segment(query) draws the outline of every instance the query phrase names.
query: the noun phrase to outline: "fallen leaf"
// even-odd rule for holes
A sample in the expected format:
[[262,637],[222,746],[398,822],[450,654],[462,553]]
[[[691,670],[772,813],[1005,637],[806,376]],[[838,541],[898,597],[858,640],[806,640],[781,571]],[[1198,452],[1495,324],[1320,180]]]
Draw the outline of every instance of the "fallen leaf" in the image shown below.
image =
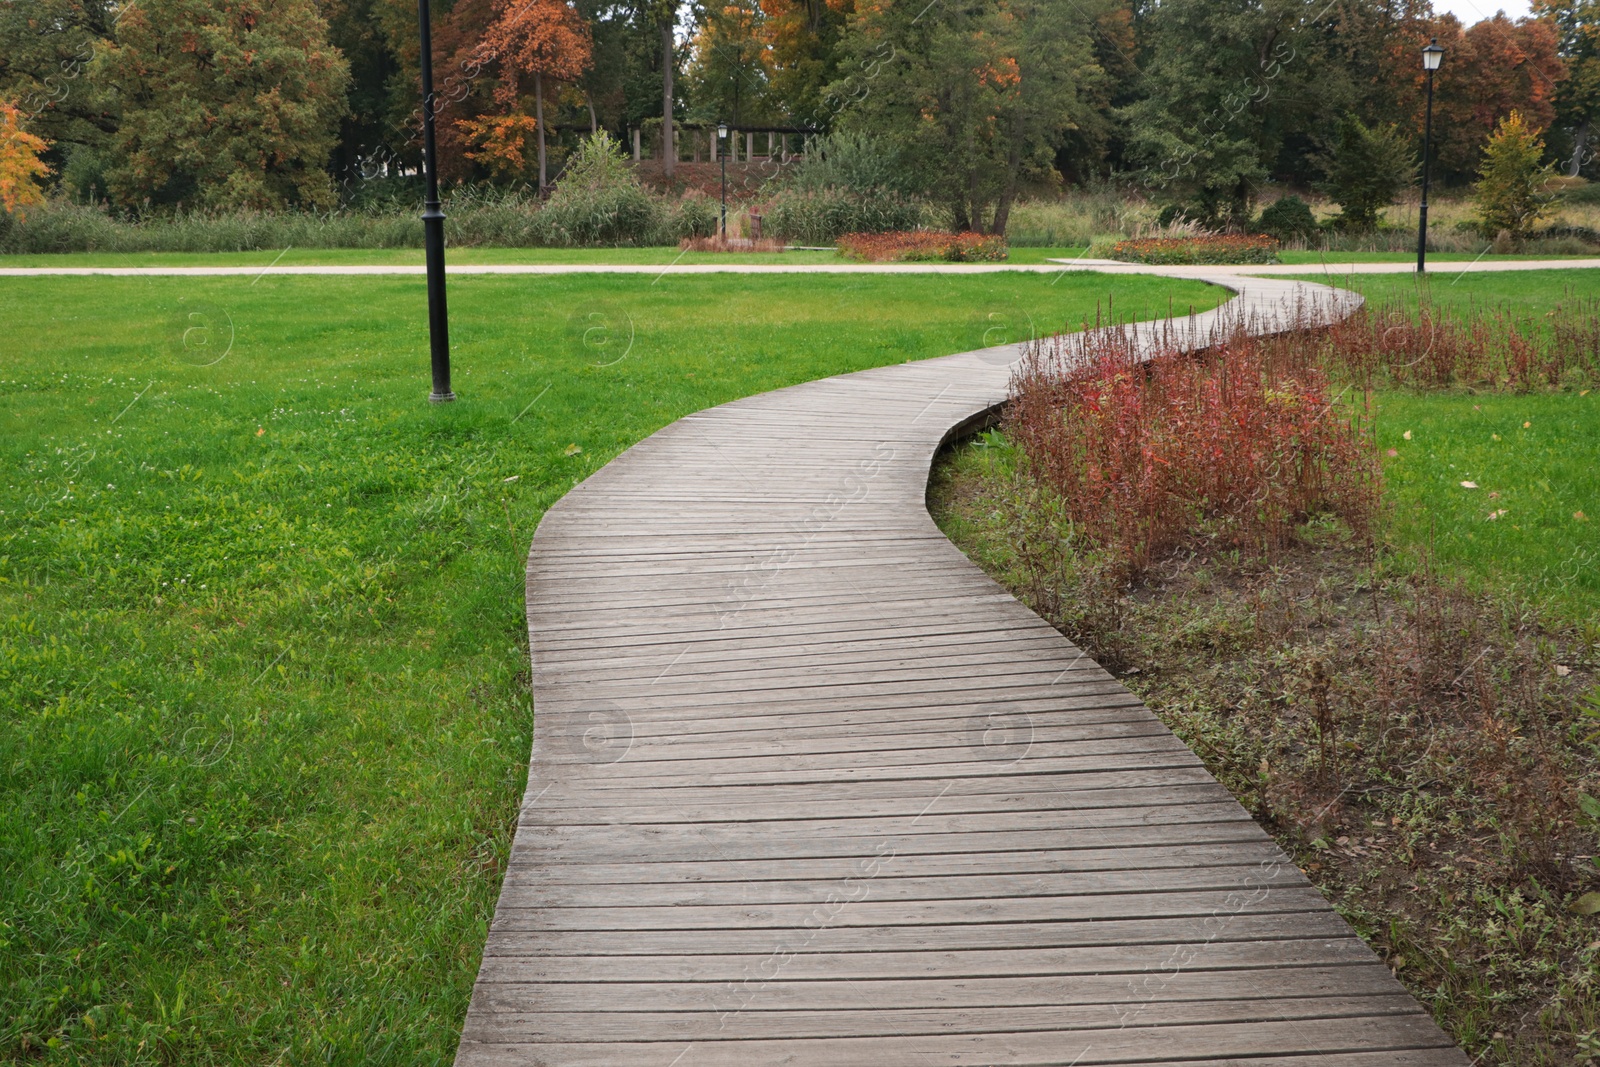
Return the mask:
[[564,451],[564,455],[569,456],[573,456],[582,452],[584,450],[578,444],[574,443],[568,445]]
[[1573,513],[1573,518],[1578,521],[1587,521],[1587,517],[1583,511],[1580,510]]
[[1498,499],[1500,494],[1496,491],[1491,491],[1488,495],[1488,499]]
[[1469,480],[1464,480],[1459,483],[1461,487],[1468,489],[1475,489],[1479,488],[1476,482]]
[[1501,439],[1500,435],[1496,434],[1491,435],[1493,441],[1500,441]]
[[256,434],[257,437],[264,435],[266,431],[262,428],[258,427]]
[[1522,428],[1531,428],[1531,421],[1525,421]]
[[1411,440],[1413,435],[1412,436],[1412,431],[1408,430],[1403,433],[1403,438],[1406,440]]
[[1571,673],[1571,669],[1568,665],[1557,664],[1553,666],[1555,674],[1559,677],[1568,677]]
[[1590,892],[1581,896],[1570,905],[1570,911],[1580,915],[1590,915],[1600,912],[1600,892]]
[[1499,509],[1499,510],[1489,513],[1487,517],[1487,521],[1494,521],[1504,516],[1508,512],[1504,509]]
[[1579,392],[1580,397],[1588,395],[1590,391],[1589,389],[1584,389]]
[[514,475],[504,478],[503,481],[505,483],[511,483],[516,482],[520,480],[520,475]]
[[1399,454],[1397,450],[1390,448],[1392,449],[1387,450],[1387,456],[1391,458],[1398,457]]

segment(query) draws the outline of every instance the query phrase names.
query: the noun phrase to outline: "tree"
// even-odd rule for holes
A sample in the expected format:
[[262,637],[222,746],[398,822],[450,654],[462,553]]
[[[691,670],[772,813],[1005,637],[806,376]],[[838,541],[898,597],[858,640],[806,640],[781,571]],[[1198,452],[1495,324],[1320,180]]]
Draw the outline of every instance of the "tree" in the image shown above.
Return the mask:
[[1538,129],[1530,126],[1519,111],[1514,111],[1499,123],[1485,147],[1475,194],[1482,230],[1488,237],[1507,232],[1513,240],[1520,241],[1530,233],[1533,225],[1547,212],[1552,197],[1544,191],[1552,169],[1542,164],[1545,146]]
[[1085,6],[1045,0],[976,0],[962,6],[878,4],[856,10],[843,45],[851,74],[829,86],[828,93],[838,105],[840,129],[882,135],[906,165],[911,185],[945,206],[956,228],[1003,233],[1021,180],[1028,175],[1048,176],[1064,130],[1087,119],[1087,88],[1104,76],[1092,58]]
[[840,78],[841,43],[846,26],[855,9],[854,0],[761,0],[762,26],[771,67],[771,93],[776,109],[787,115],[792,124],[828,130],[836,114],[825,94],[826,87]]
[[1142,29],[1147,60],[1141,81],[1142,98],[1120,112],[1127,125],[1130,156],[1146,167],[1146,181],[1171,202],[1182,204],[1186,214],[1210,225],[1246,226],[1261,183],[1269,176],[1291,131],[1309,126],[1322,107],[1320,47],[1326,32],[1314,24],[1312,0],[1166,0],[1145,17]]
[[1369,231],[1375,228],[1381,211],[1393,202],[1400,191],[1411,183],[1417,168],[1417,160],[1407,137],[1393,124],[1377,128],[1368,127],[1352,114],[1348,114],[1339,122],[1337,142],[1323,188],[1342,209],[1336,223],[1344,230]]
[[542,193],[548,186],[546,125],[544,103],[544,83],[574,82],[582,76],[590,64],[592,42],[588,25],[566,0],[496,0],[496,17],[483,36],[479,53],[483,60],[497,62],[502,76],[494,94],[497,102],[518,114],[521,79],[531,75],[534,81],[539,187]]
[[1411,116],[1413,132],[1419,143],[1423,132],[1425,76],[1417,55],[1432,35],[1448,50],[1436,77],[1436,89],[1433,137],[1435,180],[1459,181],[1473,176],[1483,145],[1500,120],[1516,109],[1530,125],[1546,129],[1554,120],[1556,94],[1565,74],[1554,29],[1547,21],[1527,20],[1514,24],[1502,14],[1480,22],[1463,32],[1454,16],[1445,15],[1411,39],[1395,41],[1394,46],[1404,54],[1410,82],[1397,88],[1394,113]]
[[655,25],[659,36],[660,54],[663,175],[669,182],[675,176],[676,144],[674,136],[675,96],[674,82],[677,62],[674,48],[678,6],[676,0],[641,0],[644,17]]
[[103,47],[92,68],[122,99],[122,120],[114,138],[115,162],[107,175],[112,193],[126,203],[196,199],[204,206],[269,209],[291,204],[329,206],[335,198],[324,167],[343,111],[348,72],[346,62],[326,41],[326,26],[312,0],[142,0],[121,18],[117,42]]
[[1571,131],[1571,151],[1566,173],[1576,178],[1585,161],[1595,121],[1600,115],[1600,4],[1593,0],[1533,0],[1532,7],[1535,14],[1552,25],[1558,37],[1558,52],[1566,64],[1567,77],[1558,88],[1556,96],[1556,123]]
[[112,0],[28,0],[24,2],[0,3],[0,97],[18,106],[30,129],[48,143],[45,160],[60,169],[68,156],[101,148],[116,127],[115,106],[86,75],[96,49],[113,35],[118,5]]
[[49,168],[39,158],[49,147],[44,139],[23,129],[23,114],[17,106],[0,98],[0,205],[8,215],[23,215],[27,207],[43,203],[44,197],[38,182],[49,173]]
[[736,127],[771,118],[766,101],[772,74],[769,46],[764,33],[764,15],[756,0],[724,0],[706,7],[694,40],[688,80],[695,111],[702,120],[731,122]]

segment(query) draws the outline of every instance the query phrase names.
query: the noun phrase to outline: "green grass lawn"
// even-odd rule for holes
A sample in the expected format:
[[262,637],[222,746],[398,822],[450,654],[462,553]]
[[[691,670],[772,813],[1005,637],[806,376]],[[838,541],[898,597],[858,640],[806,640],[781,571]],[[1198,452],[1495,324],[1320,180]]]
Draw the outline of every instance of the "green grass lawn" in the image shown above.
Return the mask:
[[1215,302],[1221,290],[1151,278],[1006,274],[962,277],[478,277],[457,279],[450,290],[458,404],[431,407],[421,278],[0,279],[0,456],[0,1035],[0,1062],[446,1064],[452,1056],[525,779],[531,724],[522,595],[524,554],[543,509],[620,450],[677,417],[722,401],[830,374],[977,347],[1030,320],[1046,328],[1087,318],[1110,293],[1127,312]]
[[[1519,395],[1458,390],[1425,392],[1385,390],[1376,397],[1376,430],[1394,522],[1391,530],[1400,544],[1427,549],[1437,562],[1481,581],[1504,586],[1545,603],[1563,616],[1594,619],[1600,612],[1600,390],[1568,389]],[[1380,306],[1396,299],[1413,308],[1424,290],[1436,304],[1462,310],[1505,305],[1536,320],[1564,300],[1600,297],[1600,274],[1590,271],[1530,271],[1500,274],[1432,274],[1420,283],[1414,275],[1376,275],[1356,279],[1350,284]],[[1479,489],[1462,488],[1462,481],[1474,482]]]

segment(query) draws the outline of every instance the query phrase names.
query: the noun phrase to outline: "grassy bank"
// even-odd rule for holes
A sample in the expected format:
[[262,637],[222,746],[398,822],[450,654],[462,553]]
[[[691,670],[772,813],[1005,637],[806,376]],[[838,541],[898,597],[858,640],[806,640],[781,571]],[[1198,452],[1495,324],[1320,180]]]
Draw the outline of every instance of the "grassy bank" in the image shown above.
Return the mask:
[[[1570,619],[1600,616],[1600,566],[1596,565],[1600,503],[1600,389],[1576,385],[1512,395],[1462,387],[1440,392],[1385,391],[1376,398],[1374,429],[1383,458],[1393,540],[1407,552],[1428,551],[1437,562],[1473,580],[1480,589],[1511,589]],[[1419,284],[1414,276],[1367,276],[1347,283],[1377,305],[1394,299],[1411,309],[1424,297],[1435,305],[1465,312],[1505,306],[1537,322],[1560,305],[1600,295],[1600,272],[1531,271],[1430,277]],[[1462,488],[1462,481],[1472,481],[1479,489]]]
[[1000,275],[973,277],[651,277],[459,278],[450,290],[458,404],[430,407],[421,278],[2,279],[7,328],[0,373],[0,611],[0,1060],[57,1063],[448,1063],[453,1053],[525,777],[531,725],[522,594],[523,555],[544,508],[623,448],[679,416],[722,401],[820,376],[991,344],[997,322],[1065,323],[1087,317],[1111,293],[1120,308],[1165,308],[1169,295],[1206,307],[1219,291],[1134,277]]

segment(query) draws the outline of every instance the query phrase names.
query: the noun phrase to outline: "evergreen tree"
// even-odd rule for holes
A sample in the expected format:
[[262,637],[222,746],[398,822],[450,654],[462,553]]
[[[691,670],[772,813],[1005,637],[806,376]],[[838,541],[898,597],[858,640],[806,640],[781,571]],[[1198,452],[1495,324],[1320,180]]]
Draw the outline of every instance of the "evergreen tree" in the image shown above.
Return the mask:
[[1393,124],[1377,128],[1368,127],[1353,115],[1347,115],[1339,122],[1337,142],[1323,189],[1342,209],[1336,223],[1344,230],[1369,231],[1376,227],[1381,211],[1392,203],[1401,190],[1412,183],[1417,169],[1417,160],[1406,136]]
[[1148,57],[1141,82],[1143,98],[1123,110],[1132,158],[1146,167],[1146,181],[1171,202],[1182,204],[1186,214],[1209,225],[1245,226],[1262,183],[1269,177],[1289,131],[1305,128],[1322,105],[1318,90],[1324,29],[1311,21],[1317,10],[1309,0],[1164,0],[1143,21],[1144,54]]

